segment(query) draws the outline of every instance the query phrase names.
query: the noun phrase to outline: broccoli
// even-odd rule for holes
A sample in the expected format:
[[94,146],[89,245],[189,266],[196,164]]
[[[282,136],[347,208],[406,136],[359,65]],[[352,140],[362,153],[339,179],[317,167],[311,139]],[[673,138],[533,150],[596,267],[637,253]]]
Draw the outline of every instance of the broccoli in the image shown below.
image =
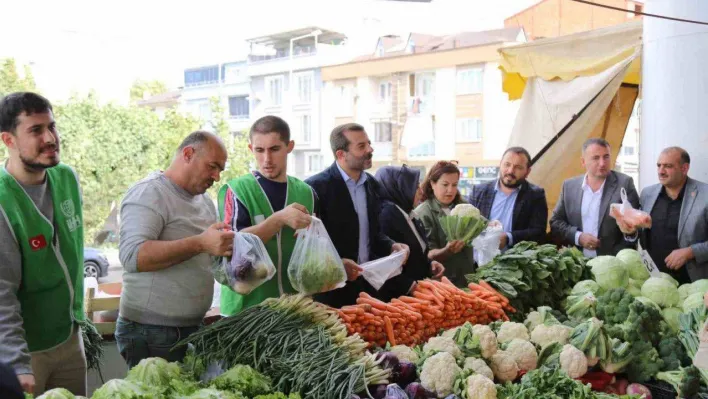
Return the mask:
[[615,288],[607,291],[598,298],[596,306],[597,317],[604,321],[607,324],[613,325],[625,323],[630,315],[630,306],[635,300],[631,294],[623,288]]
[[686,367],[691,363],[691,359],[687,355],[683,346],[676,335],[669,336],[665,336],[660,342],[658,348],[658,352],[664,363],[661,371],[667,371],[678,370],[682,367]]
[[662,336],[662,333],[666,331],[666,324],[660,312],[650,306],[646,306],[639,301],[634,301],[629,307],[630,311],[626,321],[621,324],[617,324],[605,327],[607,334],[612,338],[616,338],[631,343],[644,341],[648,342],[653,346],[658,346]]
[[649,341],[637,341],[632,343],[631,349],[633,354],[634,359],[627,367],[627,373],[630,381],[641,383],[645,382],[653,378],[663,367],[663,361],[656,350]]
[[680,384],[679,389],[679,393],[681,397],[686,398],[691,398],[695,396],[700,388],[701,382],[701,374],[699,370],[694,366],[685,369]]

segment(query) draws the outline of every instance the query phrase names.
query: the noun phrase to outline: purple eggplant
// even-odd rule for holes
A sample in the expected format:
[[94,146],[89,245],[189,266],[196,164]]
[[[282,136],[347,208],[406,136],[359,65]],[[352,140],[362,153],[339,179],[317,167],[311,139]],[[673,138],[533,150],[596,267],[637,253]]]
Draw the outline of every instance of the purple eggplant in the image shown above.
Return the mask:
[[405,387],[417,379],[417,369],[414,363],[404,361],[399,363],[394,369],[392,373],[392,382],[398,383],[401,387]]
[[416,382],[412,382],[404,389],[409,399],[424,399],[433,398],[436,396],[424,388],[420,383]]

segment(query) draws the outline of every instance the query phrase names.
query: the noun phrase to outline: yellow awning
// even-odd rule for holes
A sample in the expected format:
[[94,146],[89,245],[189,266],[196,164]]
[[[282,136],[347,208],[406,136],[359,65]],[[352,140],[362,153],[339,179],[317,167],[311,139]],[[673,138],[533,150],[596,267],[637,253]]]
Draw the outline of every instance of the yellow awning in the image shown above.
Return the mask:
[[509,96],[510,101],[521,98],[526,84],[526,78],[539,77],[545,80],[559,79],[568,81],[580,76],[589,76],[597,74],[620,62],[636,55],[624,79],[623,83],[639,84],[641,77],[640,73],[641,59],[639,55],[641,51],[642,21],[638,20],[624,24],[555,38],[541,39],[525,44],[498,49],[501,56],[500,67],[503,73],[502,88]]

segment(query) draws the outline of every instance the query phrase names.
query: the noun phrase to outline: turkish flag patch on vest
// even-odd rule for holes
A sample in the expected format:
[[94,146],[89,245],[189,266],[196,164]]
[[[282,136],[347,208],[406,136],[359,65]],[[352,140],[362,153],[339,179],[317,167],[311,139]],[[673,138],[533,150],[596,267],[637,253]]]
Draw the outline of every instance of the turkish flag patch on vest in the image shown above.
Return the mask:
[[29,242],[30,246],[33,251],[41,250],[47,246],[47,242],[45,236],[41,234],[40,235],[33,237],[29,238]]

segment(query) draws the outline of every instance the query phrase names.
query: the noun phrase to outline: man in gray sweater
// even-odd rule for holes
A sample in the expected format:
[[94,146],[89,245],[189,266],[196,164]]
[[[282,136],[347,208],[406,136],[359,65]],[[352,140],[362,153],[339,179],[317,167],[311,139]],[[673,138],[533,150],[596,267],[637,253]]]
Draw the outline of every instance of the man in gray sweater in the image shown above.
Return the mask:
[[160,357],[170,361],[179,361],[184,357],[186,348],[170,351],[174,344],[196,331],[212,302],[214,281],[210,269],[213,256],[230,256],[232,251],[234,233],[227,230],[226,224],[218,223],[215,205],[205,192],[218,180],[227,160],[227,152],[221,140],[211,133],[198,131],[189,135],[181,144],[169,168],[164,172],[154,172],[128,190],[121,205],[120,258],[124,271],[120,310],[115,336],[120,353],[131,368],[147,357]]

